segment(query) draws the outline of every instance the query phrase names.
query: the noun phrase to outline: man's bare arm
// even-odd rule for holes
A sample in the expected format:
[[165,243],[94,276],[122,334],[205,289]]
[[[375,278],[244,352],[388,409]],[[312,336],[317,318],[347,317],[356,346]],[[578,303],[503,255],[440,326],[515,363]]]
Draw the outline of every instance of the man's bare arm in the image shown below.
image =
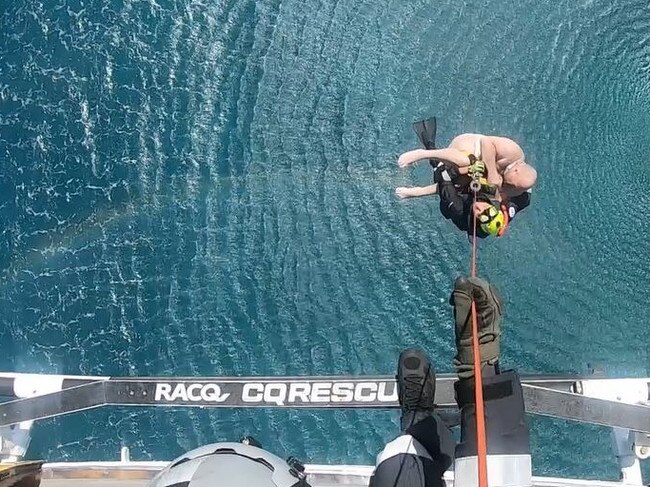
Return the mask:
[[460,167],[467,166],[469,165],[469,160],[466,154],[454,148],[444,148],[442,149],[436,149],[432,150],[418,149],[406,152],[399,157],[398,162],[398,166],[404,168],[420,160],[427,159],[437,159],[455,164]]
[[437,193],[437,184],[421,187],[400,187],[396,188],[395,192],[397,196],[403,199],[404,198],[422,196],[432,195]]
[[498,172],[496,164],[496,148],[494,143],[484,137],[481,140],[481,160],[485,163],[488,173],[487,179],[489,183],[498,187],[501,187],[503,180],[502,176]]

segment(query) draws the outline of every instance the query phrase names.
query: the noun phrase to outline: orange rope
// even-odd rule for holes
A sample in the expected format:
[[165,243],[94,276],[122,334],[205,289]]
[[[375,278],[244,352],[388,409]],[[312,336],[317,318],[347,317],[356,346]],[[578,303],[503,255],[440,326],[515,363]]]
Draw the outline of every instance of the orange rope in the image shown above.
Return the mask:
[[[479,487],[488,487],[487,464],[487,446],[484,403],[483,394],[483,388],[478,331],[478,324],[476,306],[472,295],[471,309],[472,315],[472,336],[474,365],[475,387],[475,404],[477,444],[478,474],[478,483]],[[473,204],[472,208],[473,232],[471,271],[472,277],[476,277],[477,271],[477,225]],[[474,194],[474,203],[476,203],[476,191]]]

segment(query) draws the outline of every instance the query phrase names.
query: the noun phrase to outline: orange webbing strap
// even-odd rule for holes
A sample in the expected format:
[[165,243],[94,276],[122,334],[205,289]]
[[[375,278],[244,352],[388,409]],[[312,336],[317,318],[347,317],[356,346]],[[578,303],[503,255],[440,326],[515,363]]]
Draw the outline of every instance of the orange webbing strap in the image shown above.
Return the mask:
[[497,236],[500,237],[506,232],[510,221],[509,209],[508,209],[507,205],[502,204],[501,203],[500,208],[504,216],[504,223],[502,227],[500,228]]
[[[487,464],[487,446],[484,402],[480,353],[478,333],[478,325],[476,305],[472,296],[471,308],[472,318],[472,336],[474,367],[475,385],[475,405],[477,448],[478,470],[478,487],[488,487]],[[471,272],[472,277],[476,277],[477,271],[476,267],[477,255],[477,220],[474,216],[472,207],[473,230]],[[474,193],[474,203],[476,203],[476,193]]]

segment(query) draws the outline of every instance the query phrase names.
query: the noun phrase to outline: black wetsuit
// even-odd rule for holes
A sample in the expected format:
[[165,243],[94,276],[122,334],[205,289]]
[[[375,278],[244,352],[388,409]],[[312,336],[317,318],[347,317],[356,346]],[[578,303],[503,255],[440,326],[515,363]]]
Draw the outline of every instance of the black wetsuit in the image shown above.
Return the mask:
[[[440,197],[440,210],[444,217],[450,220],[462,231],[464,231],[471,235],[473,222],[471,217],[472,213],[472,205],[474,200],[474,196],[469,187],[471,180],[470,176],[462,175],[450,181],[446,181],[439,177],[434,179],[438,182],[438,190]],[[516,215],[515,214],[529,206],[531,193],[528,191],[505,201],[503,205],[507,209],[509,221]],[[481,190],[477,196],[478,201],[492,202],[489,195]],[[477,226],[477,236],[483,238],[488,235]]]

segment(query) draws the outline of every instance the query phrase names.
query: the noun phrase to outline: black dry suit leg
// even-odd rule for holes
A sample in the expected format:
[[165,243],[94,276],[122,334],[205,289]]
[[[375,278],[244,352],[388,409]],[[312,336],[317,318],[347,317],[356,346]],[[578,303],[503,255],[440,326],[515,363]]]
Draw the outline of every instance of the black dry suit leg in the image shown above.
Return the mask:
[[413,425],[405,431],[397,438],[386,445],[384,449],[377,457],[377,466],[371,478],[369,487],[445,487],[443,476],[445,471],[449,468],[453,461],[455,443],[451,432],[442,419],[436,413],[429,413],[426,418]]
[[[426,149],[431,150],[436,148],[435,139],[436,139],[437,125],[435,116],[430,118],[413,123],[413,129],[421,142]],[[428,160],[434,169],[437,165],[437,161],[433,160]]]
[[416,349],[407,349],[400,354],[397,376],[399,399],[402,408],[401,435],[387,444],[377,458],[377,466],[370,482],[371,487],[444,487],[443,475],[452,463],[455,445],[452,433],[435,411],[435,374],[425,353]]
[[[512,370],[504,373],[483,377],[486,427],[488,486],[493,487],[513,486],[524,487],[532,485],[532,470],[530,449],[529,432],[525,416],[525,410],[522,389],[518,374]],[[478,474],[474,378],[460,379],[455,385],[457,402],[461,412],[461,442],[456,446],[455,475],[455,485],[461,486],[476,485]],[[484,370],[492,367],[486,366]]]

